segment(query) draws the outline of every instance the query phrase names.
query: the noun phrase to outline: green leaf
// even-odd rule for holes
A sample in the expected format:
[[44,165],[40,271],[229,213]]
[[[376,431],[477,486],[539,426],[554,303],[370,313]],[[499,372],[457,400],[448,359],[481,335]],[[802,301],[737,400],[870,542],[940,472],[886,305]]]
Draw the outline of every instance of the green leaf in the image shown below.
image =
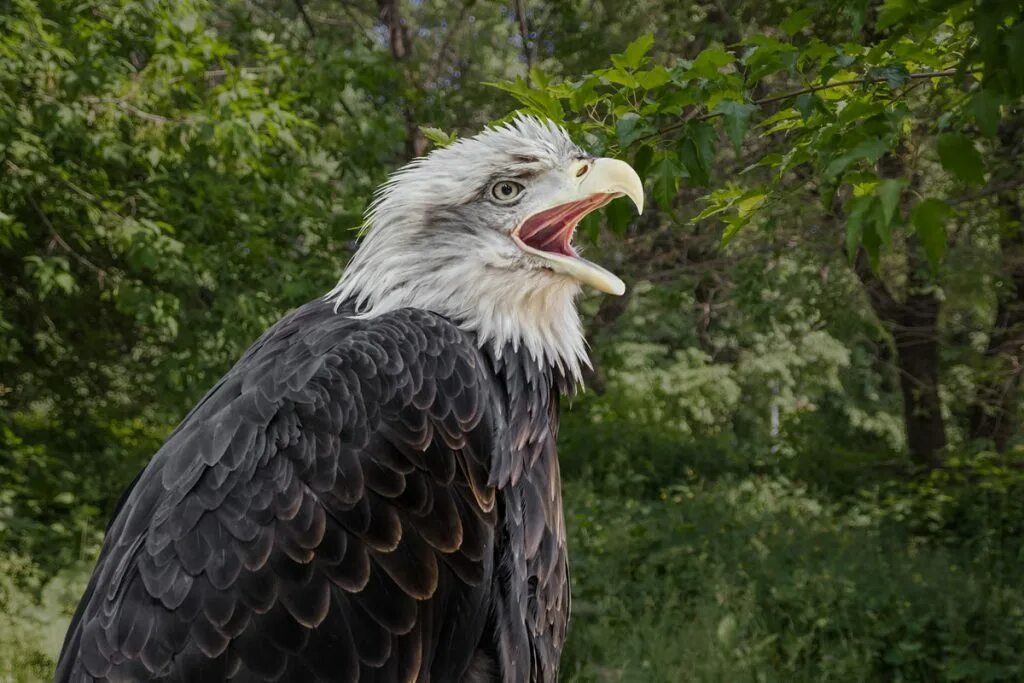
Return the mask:
[[534,66],[529,71],[531,82],[535,88],[542,89],[547,88],[550,83],[550,77],[546,74],[538,67]]
[[710,181],[710,167],[713,160],[715,136],[714,130],[709,124],[701,122],[688,125],[680,152],[680,157],[689,176],[697,185],[706,186]]
[[659,93],[659,98],[658,105],[660,112],[667,114],[680,114],[685,110],[698,104],[701,99],[695,88],[670,92],[666,94]]
[[[852,199],[848,204],[847,209],[846,242],[847,254],[851,264],[855,259],[858,248],[864,243],[864,237],[866,218],[875,200],[874,196],[863,196]],[[872,260],[873,267],[877,260],[877,249]],[[869,252],[869,258],[873,255]]]
[[647,54],[654,45],[654,38],[653,33],[648,33],[641,36],[628,45],[622,56],[624,63],[627,68],[636,69],[641,66]]
[[557,122],[561,122],[564,118],[564,111],[560,100],[544,90],[532,89],[520,75],[515,81],[507,82],[485,82],[484,85],[491,86],[512,94],[517,100],[537,113],[541,114]]
[[799,111],[805,122],[815,110],[824,110],[824,106],[820,98],[812,93],[805,93],[796,97],[794,101],[794,108]]
[[902,189],[906,184],[905,179],[887,179],[878,185],[875,191],[880,203],[882,222],[887,227],[891,225],[895,216],[899,205]]
[[671,209],[678,191],[679,183],[683,173],[676,160],[671,155],[665,155],[655,163],[650,172],[649,177],[653,179],[652,194],[658,206],[667,211]]
[[909,79],[909,73],[906,67],[901,64],[882,67],[876,67],[869,70],[867,75],[869,79],[876,80],[885,80],[891,89],[895,89],[903,86]]
[[604,78],[609,82],[631,88],[635,88],[639,87],[639,83],[630,71],[620,68],[612,68],[610,69],[605,69],[595,72]]
[[746,225],[746,221],[737,216],[726,216],[721,219],[727,225],[723,232],[720,244],[724,247],[728,245],[736,234]]
[[634,112],[628,112],[619,118],[616,124],[616,136],[621,148],[628,148],[632,143],[647,133],[649,129],[642,118]]
[[878,24],[879,28],[887,28],[893,25],[901,22],[905,18],[913,14],[915,10],[921,10],[918,4],[919,0],[886,0],[879,10],[878,19]]
[[754,192],[745,196],[736,203],[737,215],[741,218],[746,219],[763,205],[767,197],[766,193],[760,192]]
[[946,223],[951,213],[951,207],[944,201],[930,197],[917,204],[912,211],[911,219],[925,253],[933,269],[937,268],[943,257],[947,248],[947,236]]
[[831,161],[824,172],[827,177],[836,177],[854,162],[863,160],[874,163],[889,149],[889,145],[883,140],[878,138],[871,138],[860,143],[848,152]]
[[629,225],[632,221],[635,213],[629,201],[618,200],[610,203],[605,210],[605,214],[609,228],[618,236],[624,236],[627,230]]
[[937,145],[939,157],[943,167],[961,181],[980,185],[984,180],[984,164],[980,154],[970,139],[962,133],[949,133],[939,136]]
[[723,212],[731,208],[739,198],[743,196],[743,191],[738,185],[730,185],[729,186],[711,191],[699,200],[705,202],[706,206],[698,215],[691,219],[690,223],[696,223],[707,218]]
[[972,97],[967,108],[975,120],[980,131],[987,137],[993,137],[997,134],[1001,116],[1002,98],[988,90],[981,90]]
[[730,101],[723,101],[716,106],[714,112],[722,114],[726,132],[735,147],[739,149],[750,124],[751,115],[758,108],[753,104]]
[[633,168],[641,178],[645,178],[653,160],[653,156],[654,152],[653,148],[649,145],[644,144],[639,147],[634,156],[633,161]]
[[634,75],[639,84],[644,88],[650,90],[658,88],[664,85],[670,81],[671,75],[669,71],[660,65],[656,65],[649,70],[635,73]]
[[445,147],[451,144],[457,140],[457,136],[453,133],[448,133],[439,128],[433,127],[421,126],[420,130],[426,138],[438,147]]
[[586,106],[596,103],[600,99],[600,95],[597,90],[597,86],[600,85],[600,79],[592,75],[573,87],[570,99],[570,104],[573,110],[577,112],[583,111]]
[[779,24],[779,28],[787,34],[791,36],[795,35],[808,24],[808,20],[812,13],[815,11],[813,7],[808,7],[791,13]]
[[734,56],[720,48],[710,48],[702,51],[693,62],[687,75],[712,80],[717,79],[721,76],[719,69],[734,62]]

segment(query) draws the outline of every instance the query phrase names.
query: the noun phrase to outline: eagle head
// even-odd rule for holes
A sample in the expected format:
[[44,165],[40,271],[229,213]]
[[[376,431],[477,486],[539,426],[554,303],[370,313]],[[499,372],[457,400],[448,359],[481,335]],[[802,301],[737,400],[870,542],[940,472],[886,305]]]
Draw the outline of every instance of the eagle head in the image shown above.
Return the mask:
[[574,300],[584,284],[610,294],[621,295],[626,287],[616,275],[582,257],[571,240],[581,218],[618,197],[628,196],[642,212],[644,196],[640,178],[628,164],[614,159],[592,157],[573,142],[564,129],[551,122],[522,115],[505,124],[436,150],[398,170],[380,189],[367,214],[363,240],[337,286],[327,296],[339,304],[352,299],[360,316],[374,316],[406,306],[435,311],[475,334],[481,346],[491,344],[499,356],[505,348],[526,349],[538,363],[549,365],[578,380],[588,355]]

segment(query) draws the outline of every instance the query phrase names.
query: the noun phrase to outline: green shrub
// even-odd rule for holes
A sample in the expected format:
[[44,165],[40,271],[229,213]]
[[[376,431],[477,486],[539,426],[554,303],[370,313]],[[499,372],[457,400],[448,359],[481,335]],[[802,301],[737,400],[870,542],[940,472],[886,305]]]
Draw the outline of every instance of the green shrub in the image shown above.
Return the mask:
[[[1019,680],[1024,673],[1024,592],[1019,555],[995,549],[922,542],[909,525],[894,524],[891,501],[873,508],[829,502],[800,484],[780,476],[725,477],[710,482],[698,479],[665,489],[660,500],[642,502],[606,495],[583,483],[567,487],[575,608],[564,668],[569,680],[658,681],[698,680],[715,681]],[[920,504],[908,489],[908,505]]]

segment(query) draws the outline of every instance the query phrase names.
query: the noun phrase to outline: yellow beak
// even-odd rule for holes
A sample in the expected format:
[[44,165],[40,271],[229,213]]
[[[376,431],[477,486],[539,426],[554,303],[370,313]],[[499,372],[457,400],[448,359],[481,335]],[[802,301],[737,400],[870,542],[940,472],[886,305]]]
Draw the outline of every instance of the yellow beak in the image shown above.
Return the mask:
[[571,169],[574,181],[578,182],[574,198],[530,217],[513,233],[513,237],[523,250],[546,261],[550,269],[566,274],[607,294],[620,295],[625,292],[625,284],[614,274],[602,267],[579,256],[569,243],[575,227],[584,216],[618,197],[628,196],[641,214],[643,210],[644,198],[642,181],[631,166],[617,159],[601,158],[594,160],[576,162]]

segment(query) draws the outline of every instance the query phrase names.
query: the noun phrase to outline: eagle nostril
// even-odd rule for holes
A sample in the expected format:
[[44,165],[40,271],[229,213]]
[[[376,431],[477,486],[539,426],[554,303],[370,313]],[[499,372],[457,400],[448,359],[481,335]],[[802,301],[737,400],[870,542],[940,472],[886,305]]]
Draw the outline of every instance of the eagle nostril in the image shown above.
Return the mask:
[[576,177],[579,178],[585,175],[589,170],[589,164],[583,164],[576,173]]

